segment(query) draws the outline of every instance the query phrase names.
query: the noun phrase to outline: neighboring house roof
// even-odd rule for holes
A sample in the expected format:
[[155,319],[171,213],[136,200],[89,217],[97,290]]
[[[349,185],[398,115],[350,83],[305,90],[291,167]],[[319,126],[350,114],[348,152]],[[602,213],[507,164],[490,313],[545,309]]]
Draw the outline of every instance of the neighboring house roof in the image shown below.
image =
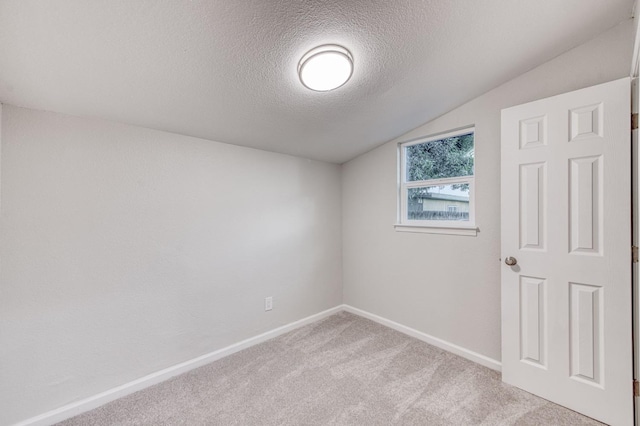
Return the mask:
[[428,194],[419,195],[417,198],[426,199],[439,200],[456,201],[469,203],[469,198],[467,197],[455,195],[436,193],[430,193]]

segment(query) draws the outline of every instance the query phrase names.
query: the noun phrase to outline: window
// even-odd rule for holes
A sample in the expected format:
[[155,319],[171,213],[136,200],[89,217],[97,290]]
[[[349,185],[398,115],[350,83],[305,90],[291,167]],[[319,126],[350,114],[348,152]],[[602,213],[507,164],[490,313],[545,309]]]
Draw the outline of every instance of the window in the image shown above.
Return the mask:
[[[399,223],[395,227],[399,230],[412,230],[422,232],[465,234],[475,235],[474,198],[474,128],[465,129],[399,144],[400,183],[399,188]],[[470,232],[449,231],[457,229]]]

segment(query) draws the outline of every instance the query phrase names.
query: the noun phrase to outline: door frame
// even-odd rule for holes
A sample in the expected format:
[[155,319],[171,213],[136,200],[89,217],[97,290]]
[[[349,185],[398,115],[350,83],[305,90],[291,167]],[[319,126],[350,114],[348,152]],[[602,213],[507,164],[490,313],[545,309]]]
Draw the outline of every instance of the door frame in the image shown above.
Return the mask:
[[[640,264],[634,261],[632,264],[632,296],[633,300],[632,307],[633,320],[632,323],[633,357],[634,401],[634,415],[636,425],[640,425],[640,397],[636,391],[635,382],[639,381],[640,362]],[[640,220],[639,216],[640,190],[640,174],[638,170],[640,163],[640,150],[638,146],[640,142],[640,130],[636,129],[631,129],[631,165],[632,179],[631,186],[632,190],[631,199],[632,241],[632,245],[636,247],[640,246]],[[640,111],[640,85],[637,76],[632,78],[631,87],[631,110],[632,114],[638,114]],[[635,73],[639,69],[634,65]]]
[[[639,170],[640,164],[640,129],[631,129],[631,160],[632,180],[631,184],[632,192],[631,197],[632,215],[632,244],[636,247],[640,246],[640,174]],[[632,323],[634,392],[636,388],[635,382],[640,380],[640,263],[632,263],[632,295],[633,299],[632,308],[633,318]],[[632,15],[634,22],[634,42],[630,73],[632,79],[631,86],[631,110],[632,114],[640,113],[640,21],[638,14],[639,0],[635,0]],[[640,396],[636,393],[634,400],[634,410],[635,424],[640,426]]]

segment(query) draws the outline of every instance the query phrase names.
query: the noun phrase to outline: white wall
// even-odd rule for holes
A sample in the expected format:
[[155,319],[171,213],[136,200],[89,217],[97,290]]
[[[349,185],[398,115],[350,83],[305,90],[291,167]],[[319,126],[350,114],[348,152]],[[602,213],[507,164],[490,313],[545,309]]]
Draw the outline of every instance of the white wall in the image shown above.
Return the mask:
[[[494,359],[500,360],[500,110],[507,107],[623,77],[629,75],[633,40],[633,22],[629,20],[598,37],[426,124],[398,138],[343,165],[343,275],[345,303],[392,320]],[[393,225],[396,221],[397,165],[397,142],[475,124],[476,132],[476,219],[481,232],[475,237],[394,232]]]
[[[114,123],[6,106],[2,111],[0,293],[0,424],[9,424],[39,414],[332,307],[342,303],[340,166]],[[274,311],[264,312],[264,296],[274,296]]]

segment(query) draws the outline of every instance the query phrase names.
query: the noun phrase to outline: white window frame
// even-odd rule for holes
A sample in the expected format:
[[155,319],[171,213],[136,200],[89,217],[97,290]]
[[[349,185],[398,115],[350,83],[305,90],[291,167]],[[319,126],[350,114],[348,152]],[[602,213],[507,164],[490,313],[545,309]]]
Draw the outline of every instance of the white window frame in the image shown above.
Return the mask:
[[[469,126],[404,142],[398,143],[398,220],[394,227],[398,231],[477,236],[477,229],[475,219],[475,179],[476,175],[475,152],[476,144],[474,126]],[[474,175],[467,176],[406,182],[406,161],[405,148],[411,146],[435,141],[469,133],[474,133]],[[440,186],[454,184],[469,184],[469,221],[421,220],[408,220],[408,189],[429,186]]]

